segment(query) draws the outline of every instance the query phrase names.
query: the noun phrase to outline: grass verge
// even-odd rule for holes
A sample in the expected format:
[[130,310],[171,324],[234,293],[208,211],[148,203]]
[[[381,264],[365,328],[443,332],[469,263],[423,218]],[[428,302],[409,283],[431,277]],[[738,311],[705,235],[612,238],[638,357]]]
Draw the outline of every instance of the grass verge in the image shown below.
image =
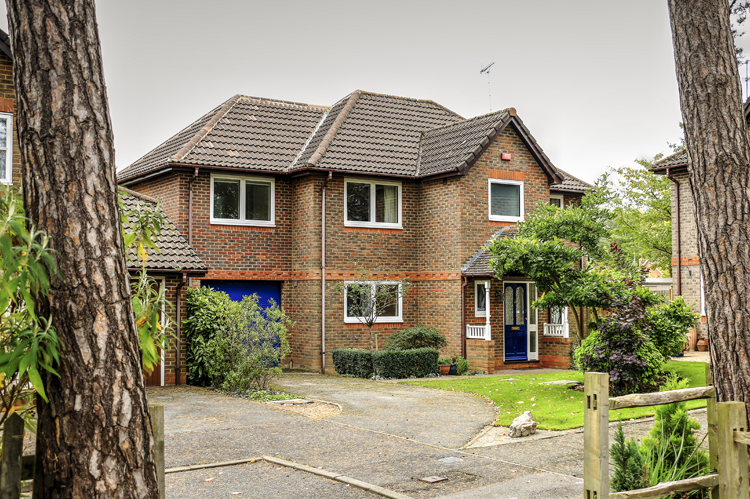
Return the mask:
[[[541,384],[549,381],[568,380],[583,381],[583,374],[576,371],[564,371],[559,373],[537,374],[528,374],[516,373],[500,376],[456,379],[444,379],[421,381],[409,381],[404,383],[447,390],[460,391],[485,396],[492,400],[497,406],[498,416],[495,425],[509,426],[512,420],[527,410],[532,411],[540,429],[553,430],[564,430],[583,426],[583,393],[570,389],[563,385],[547,385]],[[689,379],[691,387],[705,386],[704,362],[682,362],[670,361],[665,366],[665,371],[677,373],[681,377]],[[654,415],[653,408],[645,407],[610,412],[610,421],[635,419]],[[694,400],[687,403],[689,409],[705,407],[705,400]]]

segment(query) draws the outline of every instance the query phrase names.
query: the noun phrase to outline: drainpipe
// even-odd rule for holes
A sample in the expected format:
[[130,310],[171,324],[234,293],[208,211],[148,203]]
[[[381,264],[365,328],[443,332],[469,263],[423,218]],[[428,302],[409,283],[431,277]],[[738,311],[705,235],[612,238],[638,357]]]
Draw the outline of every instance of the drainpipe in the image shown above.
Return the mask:
[[176,385],[181,385],[181,342],[180,338],[181,326],[181,292],[185,285],[187,280],[187,274],[182,272],[182,281],[176,286],[176,319],[175,324],[176,334],[175,373],[176,377],[175,382]]
[[675,184],[676,192],[676,220],[677,226],[676,233],[677,245],[676,249],[677,271],[677,294],[682,296],[681,261],[681,238],[680,205],[680,183],[672,177],[670,175],[670,169],[666,169],[666,177]]
[[326,291],[326,205],[326,191],[327,185],[332,177],[332,171],[328,171],[328,175],[323,184],[322,189],[321,216],[321,373],[326,374],[325,368],[326,358],[325,333],[325,315],[326,309],[325,305]]
[[466,276],[463,277],[464,281],[462,285],[462,310],[461,319],[462,317],[461,326],[461,339],[462,357],[466,359],[467,357],[466,324],[466,287],[468,283],[468,280]]

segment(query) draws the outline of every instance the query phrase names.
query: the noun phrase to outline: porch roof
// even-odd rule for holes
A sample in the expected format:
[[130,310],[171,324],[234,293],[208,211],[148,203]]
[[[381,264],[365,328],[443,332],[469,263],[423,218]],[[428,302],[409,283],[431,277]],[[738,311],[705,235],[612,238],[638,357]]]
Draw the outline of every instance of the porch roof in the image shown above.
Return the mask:
[[462,275],[469,277],[491,277],[495,275],[490,266],[490,259],[492,255],[487,249],[494,238],[503,238],[514,237],[516,233],[515,228],[504,228],[495,233],[492,237],[461,269]]

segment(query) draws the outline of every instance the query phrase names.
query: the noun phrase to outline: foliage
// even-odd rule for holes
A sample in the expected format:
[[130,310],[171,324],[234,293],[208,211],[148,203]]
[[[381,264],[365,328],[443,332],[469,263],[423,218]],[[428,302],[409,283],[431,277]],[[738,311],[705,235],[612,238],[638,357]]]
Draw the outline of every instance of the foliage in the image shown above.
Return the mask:
[[666,360],[650,339],[650,327],[645,319],[647,302],[651,297],[645,293],[634,292],[630,296],[614,298],[610,308],[610,314],[589,337],[584,340],[581,345],[574,353],[574,359],[577,370],[584,371],[609,372],[610,377],[610,390],[613,395],[620,395],[625,393],[646,392],[654,390],[662,373],[661,366]]
[[672,301],[656,307],[652,307],[647,310],[646,319],[650,324],[652,341],[665,358],[676,355],[682,351],[686,340],[687,333],[694,327],[698,317],[685,302],[681,296]]
[[[700,449],[701,442],[697,441],[693,433],[701,428],[699,423],[687,415],[687,406],[685,401],[656,407],[656,420],[648,435],[643,439],[640,450],[648,473],[648,486],[663,482],[679,480],[708,474],[709,468],[709,461],[707,453]],[[664,390],[670,390],[687,388],[689,384],[686,380],[679,380],[672,376],[664,386]]]
[[281,400],[288,400],[300,398],[292,394],[287,393],[278,391],[268,390],[255,390],[247,393],[247,398],[251,400],[262,402]]
[[344,283],[337,283],[336,287],[339,292],[346,297],[345,304],[348,317],[356,317],[360,322],[368,327],[370,342],[370,349],[375,351],[375,340],[372,328],[379,318],[399,305],[401,298],[407,295],[411,287],[411,283],[406,278],[394,280],[387,275],[377,275],[369,271],[364,266],[358,266],[358,274],[352,279]]
[[216,334],[204,343],[203,358],[207,376],[212,387],[230,393],[245,393],[252,390],[267,390],[272,379],[281,373],[280,362],[290,351],[287,335],[288,329],[293,323],[279,306],[271,300],[270,306],[264,309],[258,305],[258,295],[245,296],[241,302],[233,302],[228,313],[228,321],[224,324],[220,334]]
[[187,318],[183,323],[183,329],[186,343],[185,350],[188,384],[207,386],[211,383],[208,373],[207,363],[212,353],[209,343],[217,336],[221,335],[227,328],[235,312],[236,305],[226,293],[215,291],[206,287],[196,288],[187,288],[186,303]]
[[444,335],[435,328],[419,324],[419,325],[399,331],[391,336],[386,343],[386,350],[404,350],[420,348],[430,348],[439,349],[447,346],[447,341]]
[[610,449],[610,453],[614,471],[611,478],[610,487],[613,492],[628,491],[646,487],[647,483],[645,479],[645,475],[642,455],[635,440],[631,439],[625,439],[622,423],[618,423],[618,428],[615,434],[615,441]]
[[619,177],[616,185],[606,180],[605,184],[612,196],[610,202],[615,216],[611,235],[613,240],[630,256],[636,260],[647,260],[667,275],[671,272],[672,244],[671,219],[671,181],[664,175],[658,175],[649,171],[655,161],[661,159],[661,153],[651,161],[643,159],[635,160],[638,166],[610,168],[610,171]]
[[[533,374],[523,374],[518,372],[503,376],[461,377],[444,376],[430,380],[405,381],[409,384],[479,395],[493,401],[498,413],[496,425],[509,426],[512,420],[527,410],[531,410],[539,424],[537,428],[548,430],[565,430],[583,426],[583,412],[584,394],[563,385],[545,385],[544,382],[566,380],[583,381],[583,373],[571,371],[553,373]],[[701,362],[686,362],[670,361],[664,367],[665,371],[690,379],[691,386],[701,386],[705,384],[705,364]],[[611,421],[624,421],[654,415],[654,407],[639,407],[609,412]],[[687,402],[688,410],[707,406],[704,398]]]
[[438,370],[438,363],[439,351],[431,348],[420,348],[409,350],[388,350],[380,352],[373,352],[373,364],[376,375],[388,379],[399,379],[417,377],[424,377],[437,374]]
[[337,374],[342,375],[348,375],[361,378],[370,378],[374,372],[373,367],[373,351],[365,349],[337,349],[333,351],[333,363]]
[[577,327],[578,341],[582,340],[583,320],[578,311],[579,307],[588,307],[596,318],[598,308],[607,306],[624,276],[616,271],[610,271],[597,263],[609,257],[609,250],[605,242],[609,232],[612,215],[606,207],[606,189],[590,190],[580,204],[561,209],[541,202],[534,213],[530,214],[525,222],[520,222],[516,234],[511,233],[509,237],[495,237],[488,247],[492,255],[490,263],[494,273],[499,279],[508,274],[521,273],[537,283],[538,289],[544,290],[543,296],[532,305],[536,308],[553,308],[568,307],[573,311]]
[[[150,374],[161,362],[160,349],[165,350],[169,349],[169,336],[173,336],[173,325],[169,315],[161,312],[168,306],[173,307],[167,299],[163,283],[148,275],[145,268],[149,250],[158,251],[157,242],[163,226],[167,223],[160,208],[160,203],[152,210],[138,200],[134,209],[127,212],[121,197],[119,198],[120,216],[126,253],[131,260],[141,263],[141,272],[135,277],[131,278],[131,297],[139,338],[143,369]],[[131,246],[136,248],[135,257],[130,256],[128,250]]]
[[438,365],[457,365],[456,374],[458,375],[462,375],[467,373],[469,369],[469,361],[461,356],[455,356],[451,357],[442,357],[438,359]]
[[29,383],[45,401],[46,399],[41,370],[57,375],[54,367],[59,361],[59,355],[62,345],[52,326],[52,318],[36,308],[40,298],[47,295],[50,289],[50,280],[57,276],[57,266],[47,236],[31,227],[27,229],[28,221],[24,215],[21,201],[17,191],[9,186],[1,186],[0,191],[0,257],[3,261],[0,277],[0,351],[0,424],[19,407],[22,417],[34,409],[30,403],[34,391],[29,389]]

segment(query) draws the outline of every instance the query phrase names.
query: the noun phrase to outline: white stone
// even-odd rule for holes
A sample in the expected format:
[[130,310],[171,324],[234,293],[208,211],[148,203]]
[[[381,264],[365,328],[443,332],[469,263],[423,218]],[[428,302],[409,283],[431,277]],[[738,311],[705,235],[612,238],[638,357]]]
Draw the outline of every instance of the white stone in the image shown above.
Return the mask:
[[531,435],[536,432],[537,423],[534,419],[531,411],[525,411],[522,415],[514,419],[510,426],[508,435],[513,438],[523,437]]

